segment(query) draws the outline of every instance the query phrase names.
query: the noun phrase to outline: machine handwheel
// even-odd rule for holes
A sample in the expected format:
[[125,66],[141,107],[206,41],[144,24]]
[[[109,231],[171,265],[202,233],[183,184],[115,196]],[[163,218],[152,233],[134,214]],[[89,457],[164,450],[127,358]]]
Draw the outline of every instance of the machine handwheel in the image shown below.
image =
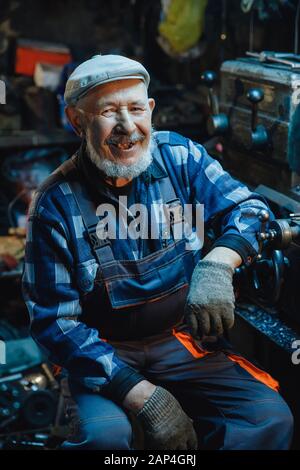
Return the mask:
[[250,278],[252,281],[250,289],[253,289],[254,296],[262,303],[275,304],[279,299],[281,293],[283,280],[284,280],[284,274],[285,262],[283,252],[280,250],[274,250],[264,253],[262,259],[253,264],[250,269]]

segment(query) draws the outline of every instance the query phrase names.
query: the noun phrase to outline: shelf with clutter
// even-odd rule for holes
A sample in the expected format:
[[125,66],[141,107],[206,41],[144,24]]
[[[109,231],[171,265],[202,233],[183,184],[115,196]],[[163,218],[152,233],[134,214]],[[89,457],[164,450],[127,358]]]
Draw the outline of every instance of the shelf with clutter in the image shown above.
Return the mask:
[[[22,270],[22,262],[26,232],[27,211],[34,192],[38,185],[78,147],[79,139],[65,118],[63,94],[65,82],[75,66],[69,48],[63,44],[18,38],[13,43],[13,49],[8,50],[6,56],[10,58],[5,65],[5,52],[1,54],[0,67],[0,224],[0,279],[20,276]],[[15,250],[20,248],[16,256]]]
[[76,144],[78,140],[73,130],[67,121],[64,112],[65,103],[63,97],[63,92],[66,80],[76,65],[72,60],[69,48],[64,45],[39,41],[33,41],[26,39],[18,39],[15,45],[13,67],[7,68],[0,68],[0,78],[1,82],[0,95],[0,149],[61,144]]

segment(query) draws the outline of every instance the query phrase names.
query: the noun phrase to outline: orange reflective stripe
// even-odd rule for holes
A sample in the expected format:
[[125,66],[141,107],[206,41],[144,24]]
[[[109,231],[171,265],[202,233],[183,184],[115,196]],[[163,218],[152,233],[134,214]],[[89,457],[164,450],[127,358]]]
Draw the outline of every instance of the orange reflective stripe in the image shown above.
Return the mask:
[[269,387],[275,391],[279,392],[279,383],[268,374],[267,372],[263,371],[255,366],[250,362],[244,358],[243,357],[232,354],[226,354],[228,358],[234,362],[238,363],[240,366],[248,372],[255,378]]
[[205,356],[210,353],[208,352],[210,351],[205,351],[200,348],[190,334],[189,334],[185,332],[178,332],[174,329],[173,328],[172,333],[195,358],[200,358]]
[[62,371],[62,367],[56,364],[53,364],[52,367],[52,372],[54,377],[58,376],[61,372]]

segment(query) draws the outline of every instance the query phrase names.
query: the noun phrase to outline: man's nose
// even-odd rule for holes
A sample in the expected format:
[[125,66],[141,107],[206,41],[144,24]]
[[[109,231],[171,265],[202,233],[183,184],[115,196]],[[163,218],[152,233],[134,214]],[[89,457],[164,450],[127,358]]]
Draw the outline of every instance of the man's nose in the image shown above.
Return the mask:
[[135,124],[133,118],[128,110],[122,109],[118,114],[118,118],[117,127],[121,130],[126,131],[126,133],[131,134],[135,129]]

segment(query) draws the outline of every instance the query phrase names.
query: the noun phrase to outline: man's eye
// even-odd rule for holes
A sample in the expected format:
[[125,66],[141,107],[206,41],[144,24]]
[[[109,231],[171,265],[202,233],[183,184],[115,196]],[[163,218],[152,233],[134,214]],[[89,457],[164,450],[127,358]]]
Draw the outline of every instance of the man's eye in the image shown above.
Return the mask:
[[107,117],[110,116],[114,115],[115,111],[116,113],[115,109],[111,108],[107,109],[106,109],[101,112],[102,115]]
[[140,112],[143,112],[144,110],[144,108],[135,106],[133,106],[132,108],[131,106],[131,111],[134,112],[138,112],[136,113]]

